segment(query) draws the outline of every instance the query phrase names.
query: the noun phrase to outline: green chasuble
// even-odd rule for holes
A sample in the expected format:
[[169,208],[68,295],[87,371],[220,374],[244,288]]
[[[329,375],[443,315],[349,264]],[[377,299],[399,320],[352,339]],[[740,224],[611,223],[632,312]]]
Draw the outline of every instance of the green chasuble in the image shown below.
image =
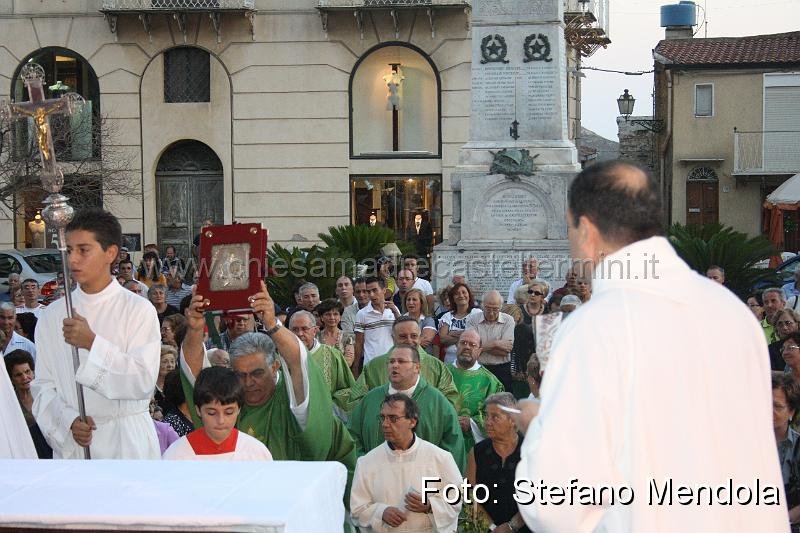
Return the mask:
[[309,354],[321,371],[324,379],[328,386],[333,401],[337,406],[343,410],[347,410],[351,386],[356,382],[342,354],[338,349],[324,344],[318,343],[315,350]]
[[[454,382],[461,396],[463,404],[459,412],[459,416],[468,416],[474,420],[482,432],[484,431],[484,423],[483,402],[489,396],[498,392],[503,392],[504,388],[496,376],[482,366],[475,370],[470,369],[466,370],[453,365],[447,365],[446,368],[453,377]],[[467,453],[476,444],[471,430],[463,436]]]
[[[466,454],[461,430],[455,408],[439,390],[429,385],[425,378],[420,375],[419,381],[412,395],[419,408],[420,415],[416,430],[416,435],[451,453],[461,472],[466,470]],[[383,400],[388,393],[389,383],[370,390],[354,409],[349,419],[349,429],[356,443],[357,453],[359,457],[364,455],[384,442],[385,440],[378,418]]]
[[288,389],[292,384],[284,377],[289,371],[281,357],[278,382],[274,394],[261,406],[243,406],[237,424],[238,429],[256,438],[267,446],[275,460],[334,461],[342,463],[348,469],[348,479],[345,494],[345,506],[349,505],[349,492],[356,461],[355,445],[345,426],[333,413],[333,405],[328,387],[319,368],[312,357],[307,358],[309,389],[307,393],[309,400],[305,429],[301,428],[290,408]]
[[[460,409],[461,399],[458,391],[452,380],[452,376],[446,369],[446,365],[436,357],[430,355],[423,348],[417,347],[420,359],[420,375],[430,384],[440,391],[456,409]],[[370,391],[375,388],[388,383],[387,363],[389,358],[389,352],[373,359],[367,364],[351,389],[348,404],[348,410],[355,408],[360,400]]]

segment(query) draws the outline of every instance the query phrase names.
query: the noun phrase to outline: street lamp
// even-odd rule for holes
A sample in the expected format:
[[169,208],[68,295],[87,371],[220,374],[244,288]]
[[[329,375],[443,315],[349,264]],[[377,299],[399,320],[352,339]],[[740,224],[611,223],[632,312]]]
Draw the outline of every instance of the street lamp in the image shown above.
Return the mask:
[[618,107],[620,115],[624,117],[626,122],[628,121],[629,117],[633,112],[635,102],[635,98],[630,94],[628,89],[624,89],[624,93],[617,99]]
[[[624,118],[627,123],[634,110],[635,98],[630,94],[628,89],[624,89],[624,92],[617,100],[619,112]],[[634,125],[638,125],[654,133],[661,133],[664,129],[664,123],[662,120],[650,119],[636,119],[630,122]]]

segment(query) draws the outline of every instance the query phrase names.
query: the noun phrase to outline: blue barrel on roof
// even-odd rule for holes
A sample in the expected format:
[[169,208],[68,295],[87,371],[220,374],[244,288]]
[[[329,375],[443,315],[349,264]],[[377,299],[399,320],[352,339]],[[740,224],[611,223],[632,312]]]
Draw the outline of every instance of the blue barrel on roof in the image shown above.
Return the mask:
[[696,25],[696,4],[692,1],[683,0],[676,4],[661,6],[660,13],[661,27],[669,27],[692,26]]

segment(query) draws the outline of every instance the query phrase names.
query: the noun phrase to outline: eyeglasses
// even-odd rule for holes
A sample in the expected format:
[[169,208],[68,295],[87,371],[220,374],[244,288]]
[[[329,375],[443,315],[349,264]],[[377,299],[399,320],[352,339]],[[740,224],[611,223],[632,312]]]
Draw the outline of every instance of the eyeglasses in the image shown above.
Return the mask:
[[300,326],[296,326],[290,328],[291,331],[296,334],[301,332],[304,333],[313,329],[314,329],[314,327]]
[[778,321],[777,323],[776,321],[776,326],[781,327],[796,325],[796,322],[792,321]]
[[381,414],[377,416],[379,422],[382,423],[388,420],[391,424],[395,424],[396,423],[400,420],[408,417],[404,416],[406,415],[401,416],[395,415],[383,415]]
[[544,296],[544,293],[530,289],[528,290],[528,294],[531,294],[537,296]]
[[459,345],[463,346],[467,346],[473,348],[474,348],[478,347],[478,343],[471,342],[463,340],[459,340],[458,343]]
[[386,364],[390,366],[394,364],[403,365],[408,363],[412,363],[415,361],[410,360],[400,359],[389,359]]
[[781,351],[791,351],[795,350],[800,349],[800,347],[796,345],[784,345],[781,349]]

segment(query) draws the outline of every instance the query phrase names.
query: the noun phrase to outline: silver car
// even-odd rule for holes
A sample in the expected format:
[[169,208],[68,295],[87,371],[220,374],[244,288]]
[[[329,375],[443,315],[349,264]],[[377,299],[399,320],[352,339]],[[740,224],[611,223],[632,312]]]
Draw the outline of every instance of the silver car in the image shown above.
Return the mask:
[[38,249],[32,248],[20,250],[13,249],[5,250],[0,250],[0,293],[8,293],[8,276],[12,273],[19,273],[21,282],[30,278],[37,280],[41,288],[42,296],[46,296],[56,289],[56,276],[62,269],[60,252],[56,249]]

